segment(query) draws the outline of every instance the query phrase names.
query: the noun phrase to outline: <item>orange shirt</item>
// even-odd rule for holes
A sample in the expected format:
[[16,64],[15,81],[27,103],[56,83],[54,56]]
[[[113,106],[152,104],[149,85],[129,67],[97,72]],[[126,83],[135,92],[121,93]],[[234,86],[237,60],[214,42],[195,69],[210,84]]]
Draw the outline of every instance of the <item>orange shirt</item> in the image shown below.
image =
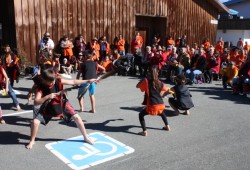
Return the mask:
[[96,58],[99,59],[100,53],[99,54],[100,49],[100,45],[97,43],[92,43],[91,41],[90,46],[91,52],[95,51],[96,55]]
[[221,55],[223,53],[224,47],[221,45],[216,45],[215,50],[216,51],[218,51]]
[[118,51],[125,51],[125,40],[123,39],[119,39],[116,43],[116,44]]
[[[138,83],[137,88],[141,88],[139,89],[143,92],[146,92],[147,97],[148,95],[147,100],[146,111],[151,115],[158,115],[162,113],[165,108],[165,104],[164,103],[162,104],[158,104],[150,105],[149,99],[149,92],[148,81],[149,80],[146,79],[142,80],[142,81]],[[161,92],[167,91],[171,90],[169,88],[163,85],[163,89],[162,87]]]
[[204,50],[206,51],[210,46],[211,45],[210,42],[206,41],[208,42],[206,42],[202,45],[204,45]]
[[112,62],[109,60],[107,61],[100,62],[102,63],[100,65],[104,67],[106,71],[107,72],[112,71]]
[[245,60],[247,59],[246,55],[237,55],[236,57],[237,59],[235,64],[239,69],[240,67]]
[[248,51],[246,52],[250,51],[250,45],[244,45],[243,50]]
[[238,76],[238,73],[239,69],[235,66],[231,66],[233,67],[228,67],[220,71],[220,75],[221,73],[222,75],[227,77],[228,78],[226,83],[232,82],[232,80],[233,78]]
[[167,40],[167,47],[170,45],[174,45],[175,43],[176,42],[172,39],[168,39],[170,40]]

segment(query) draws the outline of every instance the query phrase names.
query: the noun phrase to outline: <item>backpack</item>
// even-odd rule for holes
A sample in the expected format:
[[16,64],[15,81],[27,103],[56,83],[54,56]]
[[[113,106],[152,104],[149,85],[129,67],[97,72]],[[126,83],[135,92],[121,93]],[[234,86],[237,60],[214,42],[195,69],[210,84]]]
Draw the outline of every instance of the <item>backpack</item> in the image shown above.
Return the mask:
[[[45,104],[43,112],[47,113],[48,114],[53,116],[57,116],[63,113],[63,104],[64,106],[63,98],[66,96],[59,95],[54,98],[46,101],[45,100],[44,106]],[[58,92],[62,90],[63,90],[63,85],[62,87],[61,79],[57,79],[55,82],[54,87],[51,89],[46,89],[42,90],[44,96],[48,94]],[[51,91],[54,90],[56,91]]]

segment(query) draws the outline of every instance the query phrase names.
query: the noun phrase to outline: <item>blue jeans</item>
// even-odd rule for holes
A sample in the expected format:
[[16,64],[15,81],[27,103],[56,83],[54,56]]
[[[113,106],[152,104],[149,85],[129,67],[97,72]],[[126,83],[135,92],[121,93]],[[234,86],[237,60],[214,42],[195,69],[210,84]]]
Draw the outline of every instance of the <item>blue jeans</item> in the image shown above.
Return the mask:
[[[8,94],[11,98],[13,102],[14,105],[17,106],[19,105],[19,103],[16,96],[15,92],[14,92],[12,87],[11,86],[9,82],[8,86],[8,90],[9,88]],[[6,83],[3,84],[6,85]]]
[[199,70],[195,70],[190,69],[186,70],[186,77],[190,79],[191,82],[194,82],[194,79],[196,75],[202,74],[203,73]]
[[123,56],[125,56],[125,51],[119,51],[119,54]]

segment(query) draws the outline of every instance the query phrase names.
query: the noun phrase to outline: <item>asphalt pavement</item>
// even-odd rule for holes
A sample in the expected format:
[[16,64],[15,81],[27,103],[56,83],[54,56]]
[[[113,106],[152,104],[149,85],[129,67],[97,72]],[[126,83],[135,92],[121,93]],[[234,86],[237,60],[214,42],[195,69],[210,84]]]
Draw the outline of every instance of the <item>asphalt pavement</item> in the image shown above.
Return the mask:
[[[134,149],[132,153],[124,155],[118,158],[90,167],[91,170],[181,170],[250,170],[250,99],[242,96],[232,95],[230,90],[223,90],[220,81],[214,81],[213,84],[201,84],[189,86],[195,106],[191,111],[191,115],[186,116],[182,115],[177,116],[173,115],[173,110],[170,108],[166,98],[164,99],[166,106],[166,113],[172,130],[168,132],[161,129],[164,125],[160,117],[148,116],[145,117],[148,134],[147,138],[136,134],[141,131],[141,129],[138,118],[138,114],[142,108],[143,93],[135,87],[139,80],[137,77],[112,76],[98,83],[96,93],[96,113],[91,113],[87,111],[91,109],[90,101],[87,95],[84,100],[85,112],[79,113],[85,124],[88,134],[100,132]],[[40,126],[36,142],[32,150],[27,150],[25,147],[29,140],[30,130],[29,126],[33,116],[32,109],[32,105],[25,105],[27,102],[27,93],[32,84],[31,80],[24,78],[18,83],[14,85],[14,88],[22,93],[17,96],[23,110],[17,111],[10,110],[11,104],[11,99],[7,97],[1,97],[0,100],[6,124],[0,126],[0,170],[42,170],[46,169],[51,170],[68,170],[71,168],[44,146],[48,144],[75,137],[81,135],[74,122],[67,124],[56,118],[51,121],[47,126]],[[79,109],[79,105],[76,98],[77,94],[77,90],[73,90],[68,93],[68,99],[77,112]],[[165,85],[170,87],[173,85],[167,84]]]

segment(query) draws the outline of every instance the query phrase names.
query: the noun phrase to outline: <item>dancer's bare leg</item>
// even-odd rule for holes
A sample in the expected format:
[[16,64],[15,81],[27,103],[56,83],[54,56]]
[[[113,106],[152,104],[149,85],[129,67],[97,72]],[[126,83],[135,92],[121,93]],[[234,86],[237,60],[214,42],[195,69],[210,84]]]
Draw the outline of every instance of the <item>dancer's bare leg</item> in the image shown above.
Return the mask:
[[82,134],[84,138],[84,140],[85,142],[90,144],[94,144],[94,140],[93,142],[90,138],[88,138],[87,132],[86,130],[83,122],[78,114],[74,114],[76,115],[72,116],[72,118],[75,122],[77,125],[77,126]]
[[80,107],[80,111],[83,112],[84,110],[84,105],[83,98],[82,96],[80,100],[78,100],[79,102]]
[[35,139],[37,135],[38,130],[40,123],[41,122],[37,119],[34,119],[31,124],[31,132],[30,141],[26,147],[28,149],[32,149],[32,148],[35,143]]
[[95,99],[94,95],[91,95],[90,97],[92,109],[91,111],[94,113],[96,112],[95,109]]

